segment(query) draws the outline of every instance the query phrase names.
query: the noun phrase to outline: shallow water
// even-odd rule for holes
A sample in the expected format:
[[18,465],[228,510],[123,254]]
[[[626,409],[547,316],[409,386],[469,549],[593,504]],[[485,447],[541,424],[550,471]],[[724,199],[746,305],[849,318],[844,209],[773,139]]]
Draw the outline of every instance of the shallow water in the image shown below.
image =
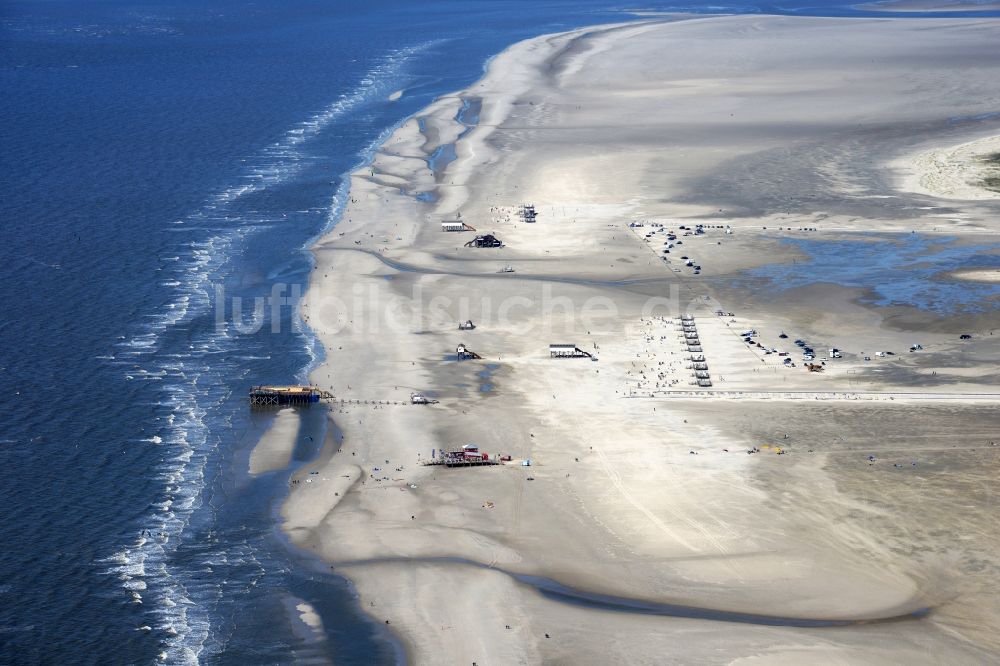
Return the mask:
[[1000,285],[956,279],[950,274],[961,269],[990,268],[1000,267],[1000,243],[960,244],[956,238],[913,234],[898,236],[869,234],[846,240],[786,239],[782,241],[808,257],[804,260],[781,264],[771,264],[747,271],[748,277],[765,278],[773,289],[786,290],[818,283],[829,283],[868,290],[870,295],[864,300],[878,306],[908,306],[943,314],[974,313],[997,307],[997,300],[1000,296]]

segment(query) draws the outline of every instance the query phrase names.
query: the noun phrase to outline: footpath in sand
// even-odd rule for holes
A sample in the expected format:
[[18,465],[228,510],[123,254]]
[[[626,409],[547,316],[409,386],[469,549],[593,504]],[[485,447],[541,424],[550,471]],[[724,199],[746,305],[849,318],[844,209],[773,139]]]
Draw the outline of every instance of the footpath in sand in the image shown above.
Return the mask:
[[[414,663],[986,663],[1000,654],[1000,544],[993,496],[1000,437],[996,400],[1000,353],[990,337],[999,320],[994,300],[950,315],[903,302],[876,308],[864,287],[822,281],[786,290],[746,278],[746,270],[806,260],[790,239],[836,240],[880,232],[879,242],[913,233],[939,234],[939,244],[996,243],[996,201],[954,202],[898,190],[891,162],[933,141],[952,146],[998,128],[949,122],[958,106],[969,118],[1000,105],[1000,21],[816,19],[742,16],[604,26],[533,39],[510,47],[469,89],[438,100],[390,136],[371,164],[351,175],[350,203],[336,228],[315,246],[316,266],[302,312],[328,351],[311,380],[344,400],[330,408],[344,444],[300,471],[313,482],[294,485],[282,515],[289,536],[353,581],[364,609],[397,633]],[[514,460],[501,466],[450,469],[420,464],[467,443]],[[568,343],[589,355],[552,359],[548,345]],[[466,246],[484,233],[501,239],[500,249]],[[459,219],[476,231],[444,232],[440,223]],[[404,405],[415,392],[437,399],[436,405]],[[681,314],[691,314],[698,342],[692,341]],[[482,357],[459,361],[459,344]],[[525,220],[523,203],[535,205],[536,221]],[[702,363],[711,386],[697,383]]]

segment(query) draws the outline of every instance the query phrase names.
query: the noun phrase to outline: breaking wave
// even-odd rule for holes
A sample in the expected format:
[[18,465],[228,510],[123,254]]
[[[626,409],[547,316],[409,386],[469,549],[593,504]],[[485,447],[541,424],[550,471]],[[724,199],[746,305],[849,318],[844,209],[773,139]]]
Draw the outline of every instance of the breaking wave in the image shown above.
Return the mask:
[[[374,102],[383,102],[393,90],[399,89],[403,69],[408,61],[438,42],[430,41],[387,53],[351,89],[315,115],[295,125],[248,163],[237,183],[213,195],[202,208],[175,222],[173,230],[185,236],[161,259],[159,283],[170,297],[142,317],[142,323],[116,343],[115,353],[104,362],[122,366],[127,379],[157,379],[156,429],[145,439],[166,452],[151,472],[161,491],[140,524],[140,536],[97,562],[135,604],[142,604],[149,617],[144,629],[155,633],[161,642],[160,661],[192,665],[221,650],[221,640],[213,638],[212,609],[225,582],[218,574],[239,565],[241,571],[263,571],[250,544],[221,541],[199,551],[201,561],[197,578],[189,565],[181,565],[172,557],[184,542],[185,532],[203,504],[206,478],[220,439],[213,429],[230,421],[221,408],[232,394],[233,377],[241,377],[239,365],[254,355],[239,357],[240,343],[230,325],[204,326],[207,317],[212,317],[214,286],[231,273],[235,249],[266,220],[233,206],[237,201],[291,181],[314,160],[302,149],[342,119]],[[306,351],[314,364],[320,350],[314,337],[305,336]],[[334,197],[333,211],[341,210],[346,193],[346,178]],[[206,585],[204,569],[215,572]],[[336,222],[332,211],[326,225]],[[385,138],[380,136],[369,152]]]

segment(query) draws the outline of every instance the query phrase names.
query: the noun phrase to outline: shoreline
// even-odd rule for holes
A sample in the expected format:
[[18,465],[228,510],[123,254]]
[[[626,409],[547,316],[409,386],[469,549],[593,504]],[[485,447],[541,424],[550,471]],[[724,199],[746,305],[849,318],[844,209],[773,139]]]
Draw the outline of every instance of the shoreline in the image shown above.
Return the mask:
[[[312,248],[316,261],[301,313],[325,349],[324,361],[310,373],[312,382],[350,400],[406,403],[412,392],[437,397],[439,406],[332,404],[329,417],[344,429],[344,446],[299,470],[320,469],[326,483],[294,486],[280,511],[291,542],[320,556],[351,580],[367,613],[391,626],[412,661],[473,659],[532,660],[565,658],[600,646],[569,627],[604,626],[629,634],[653,630],[655,619],[567,607],[512,583],[493,568],[544,577],[593,594],[696,606],[722,602],[740,612],[871,616],[916,596],[938,598],[934,569],[890,555],[890,548],[856,521],[841,529],[813,512],[806,488],[847,517],[855,500],[841,494],[839,472],[797,461],[786,466],[788,491],[802,503],[774,525],[747,508],[776,495],[772,473],[741,452],[747,442],[733,418],[706,404],[670,404],[676,415],[657,414],[641,401],[612,400],[623,382],[642,385],[632,358],[663,358],[648,345],[673,329],[643,310],[661,286],[671,286],[674,307],[696,308],[706,345],[737,391],[763,388],[756,367],[781,374],[781,365],[729,351],[738,325],[711,316],[712,291],[690,276],[667,269],[622,220],[662,217],[657,203],[638,194],[616,205],[602,189],[684,195],[679,184],[644,185],[642,170],[660,157],[638,137],[651,129],[613,126],[626,150],[609,143],[606,155],[581,152],[614,104],[577,92],[608,74],[593,56],[612,52],[642,74],[647,33],[667,32],[679,43],[717,30],[730,39],[747,26],[791,35],[847,22],[872,31],[885,28],[868,19],[795,19],[752,16],[624,23],[546,35],[513,45],[493,58],[483,77],[465,90],[441,97],[396,128],[369,165],[351,173],[349,201],[338,223]],[[421,457],[466,440],[479,442],[490,451],[537,459],[532,478],[515,467],[447,475],[418,465]],[[721,251],[689,241],[722,276],[760,253],[759,226],[780,218],[725,217],[737,232]],[[673,108],[714,93],[712,84],[688,77],[661,92],[638,80],[613,90],[610,98],[623,105],[669,93]],[[725,641],[732,656],[748,656],[748,644],[791,642],[800,657],[820,634],[740,629]],[[553,367],[538,359],[555,335],[573,335],[597,351],[601,362]],[[473,236],[444,234],[435,228],[460,214],[481,232],[500,234],[508,248],[464,252],[454,245]],[[881,328],[866,334],[874,314],[858,304],[837,305],[865,344],[900,344],[900,336]],[[573,309],[569,326],[540,325],[530,302],[547,298],[539,278]],[[923,621],[861,632],[838,647],[844,655],[889,635],[913,638],[929,626]],[[783,373],[788,390],[850,389],[852,376],[832,369],[829,378]],[[893,365],[888,379],[864,369],[869,387],[905,387],[925,370],[912,357]],[[677,441],[649,462],[656,473],[633,469],[624,483],[620,463],[651,447],[665,427]],[[456,342],[467,342],[495,366],[483,381],[472,376],[482,365],[448,360]],[[480,328],[457,336],[454,323],[469,317],[470,293],[490,296],[501,309],[474,313]],[[593,335],[575,316],[598,301],[617,310]],[[537,201],[544,220],[532,226],[511,218],[514,204]],[[754,308],[732,320],[777,338],[777,329]],[[680,199],[669,216],[705,220],[710,206]],[[486,565],[483,572],[449,571],[447,565],[418,559],[456,557]],[[969,645],[935,630],[937,645],[968,657]],[[724,162],[708,153],[687,165],[694,174],[718,168]],[[844,214],[818,226],[865,231],[865,225]],[[926,346],[948,354],[948,337],[928,332]],[[337,569],[337,563],[389,558],[400,562]],[[413,295],[425,292],[449,303],[427,310]],[[780,567],[793,573],[781,593],[770,590]],[[484,626],[483,631],[456,638],[446,627]],[[602,579],[609,567],[625,567],[632,578]],[[711,631],[710,620],[684,620],[692,632]],[[455,158],[435,169],[433,154],[452,149]],[[701,107],[721,113],[728,103],[708,97]],[[463,120],[461,110],[479,102],[476,123]],[[555,146],[542,153],[531,147],[532,135]],[[797,315],[784,328],[818,326]],[[602,173],[622,173],[633,186],[620,185]],[[969,229],[994,234],[997,229],[976,220]],[[665,374],[685,372],[667,355]],[[504,263],[517,268],[513,276],[496,273]],[[544,505],[551,518],[529,510]],[[872,556],[880,570],[865,571]],[[967,376],[962,387],[982,386]]]

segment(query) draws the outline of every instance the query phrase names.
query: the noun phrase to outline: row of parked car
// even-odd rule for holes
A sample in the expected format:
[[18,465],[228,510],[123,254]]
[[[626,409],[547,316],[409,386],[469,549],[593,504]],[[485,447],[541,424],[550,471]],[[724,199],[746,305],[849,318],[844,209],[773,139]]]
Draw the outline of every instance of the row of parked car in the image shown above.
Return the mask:
[[[753,339],[759,334],[755,329],[742,331],[741,336],[744,342],[763,350],[765,354],[776,353],[780,356],[788,357],[787,352],[780,352],[775,348],[768,348]],[[793,342],[803,352],[803,361],[808,362],[816,360],[816,352],[805,340],[797,339]],[[843,350],[834,347],[829,349],[828,355],[820,356],[818,360],[824,363],[828,360],[843,358]],[[875,357],[882,358],[897,355],[891,351],[880,351],[875,353]],[[909,347],[910,353],[924,350],[922,344],[916,343]],[[969,334],[963,334],[959,336],[961,340],[970,340],[973,336]],[[785,340],[789,337],[786,333],[782,332],[778,337]],[[872,360],[871,356],[863,355],[863,360],[868,361]],[[787,365],[791,364],[791,359],[785,358],[784,363]]]

